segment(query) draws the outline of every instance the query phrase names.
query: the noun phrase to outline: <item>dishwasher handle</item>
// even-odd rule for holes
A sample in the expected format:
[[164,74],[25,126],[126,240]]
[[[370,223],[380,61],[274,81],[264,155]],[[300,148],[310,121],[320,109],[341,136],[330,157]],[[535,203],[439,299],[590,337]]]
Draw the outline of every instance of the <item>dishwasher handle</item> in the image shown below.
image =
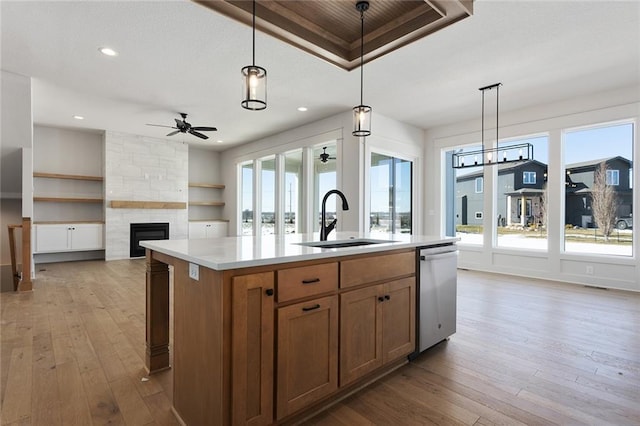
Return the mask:
[[435,254],[431,254],[423,255],[420,256],[420,260],[423,261],[439,259],[450,257],[454,257],[457,256],[457,251],[446,251],[448,252],[443,252]]

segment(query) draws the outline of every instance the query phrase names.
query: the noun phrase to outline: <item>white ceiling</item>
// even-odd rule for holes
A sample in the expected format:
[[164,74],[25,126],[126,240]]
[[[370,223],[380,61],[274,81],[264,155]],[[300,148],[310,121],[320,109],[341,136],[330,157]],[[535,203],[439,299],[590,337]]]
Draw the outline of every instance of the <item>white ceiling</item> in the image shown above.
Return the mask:
[[[264,111],[244,111],[240,106],[240,68],[251,63],[251,28],[188,1],[57,1],[33,2],[1,0],[0,4],[2,40],[1,66],[4,70],[33,77],[33,117],[36,124],[117,131],[163,138],[169,129],[148,126],[144,123],[173,125],[177,112],[187,112],[192,126],[218,126],[205,145],[218,151],[351,109],[359,100],[359,69],[348,72],[260,32],[256,36],[256,64],[268,69],[268,108]],[[557,101],[590,93],[640,84],[640,1],[501,1],[475,0],[475,15],[365,65],[365,103],[373,106],[374,112],[423,128],[480,118],[479,87],[498,82],[505,84],[500,92],[501,112]],[[104,45],[119,51],[119,56],[110,59],[97,51]],[[178,134],[173,138],[191,143],[201,143],[195,136]],[[310,108],[306,113],[296,111],[298,105]],[[72,119],[75,114],[87,117],[82,121]]]

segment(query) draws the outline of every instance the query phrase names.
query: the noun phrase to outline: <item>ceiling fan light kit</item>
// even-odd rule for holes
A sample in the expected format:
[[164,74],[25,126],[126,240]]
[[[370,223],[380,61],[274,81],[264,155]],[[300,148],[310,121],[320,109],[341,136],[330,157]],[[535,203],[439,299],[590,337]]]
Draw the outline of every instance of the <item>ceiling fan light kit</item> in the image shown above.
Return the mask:
[[248,110],[264,110],[267,106],[267,72],[265,68],[255,65],[255,28],[256,4],[255,0],[253,2],[252,25],[253,42],[252,47],[253,58],[252,65],[243,67],[241,71],[242,79],[242,97],[241,106]]
[[[533,145],[529,143],[522,143],[499,147],[497,146],[499,139],[499,88],[503,83],[496,83],[478,89],[482,92],[481,139],[482,146],[480,150],[455,152],[452,157],[452,167],[455,169],[483,166],[491,166],[497,164],[513,163],[527,161],[533,159]],[[485,148],[484,139],[485,91],[496,89],[496,148]]]
[[360,76],[360,105],[353,108],[353,128],[352,135],[356,137],[365,137],[371,135],[371,119],[372,109],[369,105],[364,105],[363,98],[363,68],[364,46],[364,12],[369,9],[369,1],[358,1],[356,4],[356,10],[360,12],[361,28]]

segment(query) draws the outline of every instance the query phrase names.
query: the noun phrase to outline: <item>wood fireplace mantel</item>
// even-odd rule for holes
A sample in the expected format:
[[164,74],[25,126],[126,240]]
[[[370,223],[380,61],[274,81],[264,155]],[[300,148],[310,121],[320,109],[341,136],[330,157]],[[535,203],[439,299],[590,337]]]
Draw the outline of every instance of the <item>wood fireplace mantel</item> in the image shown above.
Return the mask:
[[141,201],[119,200],[112,200],[110,204],[110,208],[129,209],[187,209],[187,202],[154,201]]

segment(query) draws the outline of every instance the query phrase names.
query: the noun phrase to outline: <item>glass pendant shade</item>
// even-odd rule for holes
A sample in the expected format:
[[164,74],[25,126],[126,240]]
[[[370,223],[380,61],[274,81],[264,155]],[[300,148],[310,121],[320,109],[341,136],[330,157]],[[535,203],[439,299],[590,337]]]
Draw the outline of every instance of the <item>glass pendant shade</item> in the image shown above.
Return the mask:
[[253,65],[246,66],[241,70],[242,78],[242,92],[243,99],[241,102],[242,107],[249,110],[264,110],[267,106],[267,73],[265,69],[261,67]]
[[365,105],[359,105],[353,108],[353,130],[352,135],[358,137],[363,137],[371,135],[371,119],[372,107]]

